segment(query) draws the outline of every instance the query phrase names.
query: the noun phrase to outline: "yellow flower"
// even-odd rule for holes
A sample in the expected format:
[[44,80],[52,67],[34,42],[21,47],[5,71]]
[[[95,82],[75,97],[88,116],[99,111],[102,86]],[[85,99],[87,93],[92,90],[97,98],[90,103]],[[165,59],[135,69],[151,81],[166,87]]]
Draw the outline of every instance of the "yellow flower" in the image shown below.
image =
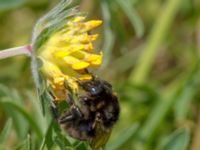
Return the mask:
[[38,57],[42,60],[43,64],[40,69],[42,73],[47,79],[47,81],[51,88],[52,88],[57,100],[59,101],[64,99],[66,91],[64,84],[66,80],[68,84],[75,94],[78,89],[77,79],[82,80],[89,80],[92,78],[90,74],[88,74],[86,70],[89,68],[95,68],[100,66],[102,62],[102,51],[98,54],[94,53],[93,41],[97,40],[98,34],[90,34],[89,32],[93,29],[97,27],[102,24],[102,21],[98,20],[85,21],[85,17],[79,16],[80,17],[75,17],[69,20],[66,24],[64,28],[57,32],[52,35],[48,40],[38,51]]

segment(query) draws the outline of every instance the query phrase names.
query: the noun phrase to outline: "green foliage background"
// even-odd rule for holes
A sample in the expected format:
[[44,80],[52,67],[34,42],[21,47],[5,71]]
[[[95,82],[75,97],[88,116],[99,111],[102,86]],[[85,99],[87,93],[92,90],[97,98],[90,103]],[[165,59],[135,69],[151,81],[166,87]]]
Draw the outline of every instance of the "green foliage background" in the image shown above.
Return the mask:
[[[114,128],[112,135],[107,145],[107,150],[184,150],[188,149],[195,150],[200,150],[200,49],[200,2],[197,0],[145,0],[141,1],[137,0],[79,0],[81,5],[80,9],[88,12],[88,18],[102,19],[104,23],[101,29],[100,41],[95,46],[104,51],[104,62],[101,69],[96,73],[102,78],[111,82],[120,99],[121,109],[121,113],[120,120]],[[51,122],[50,115],[42,116],[41,108],[34,84],[31,74],[30,59],[23,56],[0,60],[0,149],[33,150],[44,149],[67,149],[81,150],[88,149],[88,144],[80,141],[75,141],[63,134],[55,124]],[[32,30],[36,20],[54,6],[58,1],[54,0],[50,1],[46,0],[0,0],[0,49],[18,46],[30,43],[31,39]]]

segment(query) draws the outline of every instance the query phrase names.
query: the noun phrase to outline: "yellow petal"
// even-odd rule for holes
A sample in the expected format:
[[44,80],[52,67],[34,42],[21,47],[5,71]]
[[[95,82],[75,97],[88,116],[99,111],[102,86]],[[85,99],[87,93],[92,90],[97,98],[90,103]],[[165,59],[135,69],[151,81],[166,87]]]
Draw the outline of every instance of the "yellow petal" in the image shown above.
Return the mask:
[[98,35],[99,34],[89,35],[86,33],[83,34],[77,35],[69,35],[67,34],[63,35],[63,39],[67,42],[71,44],[75,44],[78,43],[76,44],[81,43],[86,44],[92,41],[95,41],[97,39]]
[[98,59],[101,59],[102,56],[97,54],[91,54],[87,59],[86,61],[90,62],[94,61]]
[[102,59],[98,59],[96,60],[91,62],[91,66],[97,67],[101,65],[102,63]]
[[73,26],[72,27],[76,24],[84,21],[85,19],[85,17],[83,16],[78,16],[76,17],[71,20],[67,22],[67,27],[69,26]]
[[91,43],[89,43],[84,46],[84,50],[91,52],[94,50],[93,44]]
[[101,65],[102,61],[102,59],[103,55],[101,51],[100,55],[94,54],[91,55],[87,60],[87,61],[91,63],[92,66],[97,66]]
[[79,76],[79,80],[91,80],[92,78],[93,77],[89,74],[85,74],[84,76],[83,74],[80,78]]
[[86,69],[90,64],[86,62],[83,61],[78,63],[72,64],[72,68],[75,70],[79,70]]
[[63,85],[65,79],[64,78],[64,77],[59,76],[61,77],[57,76],[59,77],[54,77],[54,82],[55,84],[59,84],[60,86]]
[[82,34],[74,36],[73,40],[71,40],[71,43],[89,43],[90,41],[88,34],[84,33],[85,34]]
[[69,78],[67,81],[69,85],[70,89],[71,88],[74,93],[77,93],[78,89],[78,85],[76,81],[75,82],[74,78]]
[[84,45],[80,45],[76,44],[78,45],[74,45],[67,47],[63,47],[62,50],[55,52],[54,55],[55,57],[60,58],[71,54],[72,53],[79,51],[84,49],[86,47]]
[[78,16],[74,18],[73,22],[81,22],[86,19],[85,18],[84,16],[83,16]]
[[87,68],[89,65],[89,63],[87,62],[82,61],[72,56],[66,56],[65,58],[64,56],[64,61],[68,64],[72,66],[72,69],[77,70],[79,70]]
[[97,27],[101,25],[102,23],[102,21],[100,20],[93,20],[83,23],[85,24],[85,28],[87,32],[88,31]]
[[69,64],[79,63],[80,61],[80,60],[72,56],[66,56],[63,58],[66,63]]
[[63,74],[59,68],[54,64],[48,61],[44,60],[43,59],[43,64],[45,65],[42,65],[41,70],[48,78],[52,78],[56,76],[63,76]]
[[80,35],[78,38],[81,40],[79,40],[81,43],[85,43],[86,44],[96,40],[98,36],[98,34],[91,35],[85,34]]
[[87,56],[88,58],[88,53],[84,51],[76,51],[78,52],[71,53],[70,57],[71,56],[72,56],[77,59],[80,60],[84,60]]
[[92,41],[94,41],[98,38],[98,34],[93,34],[95,35],[91,35],[89,36]]

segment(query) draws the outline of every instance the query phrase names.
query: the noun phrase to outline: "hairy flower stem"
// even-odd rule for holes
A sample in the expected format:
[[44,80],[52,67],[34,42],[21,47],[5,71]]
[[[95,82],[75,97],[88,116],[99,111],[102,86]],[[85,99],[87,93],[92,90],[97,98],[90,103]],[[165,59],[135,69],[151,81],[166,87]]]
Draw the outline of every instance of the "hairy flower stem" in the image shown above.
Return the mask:
[[3,59],[15,56],[22,55],[31,56],[32,50],[32,46],[30,45],[27,45],[23,46],[12,48],[7,49],[3,50],[0,51],[0,59]]

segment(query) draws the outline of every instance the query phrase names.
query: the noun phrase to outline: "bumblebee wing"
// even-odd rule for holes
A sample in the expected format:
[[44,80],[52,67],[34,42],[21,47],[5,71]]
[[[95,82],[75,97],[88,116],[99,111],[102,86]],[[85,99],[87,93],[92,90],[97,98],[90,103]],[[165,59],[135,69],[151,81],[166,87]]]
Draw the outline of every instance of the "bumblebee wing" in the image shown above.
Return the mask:
[[106,131],[102,129],[102,128],[99,124],[96,128],[96,134],[95,138],[93,138],[91,142],[91,146],[93,150],[102,150],[105,146],[111,134],[112,130],[110,129],[111,130],[106,130]]

